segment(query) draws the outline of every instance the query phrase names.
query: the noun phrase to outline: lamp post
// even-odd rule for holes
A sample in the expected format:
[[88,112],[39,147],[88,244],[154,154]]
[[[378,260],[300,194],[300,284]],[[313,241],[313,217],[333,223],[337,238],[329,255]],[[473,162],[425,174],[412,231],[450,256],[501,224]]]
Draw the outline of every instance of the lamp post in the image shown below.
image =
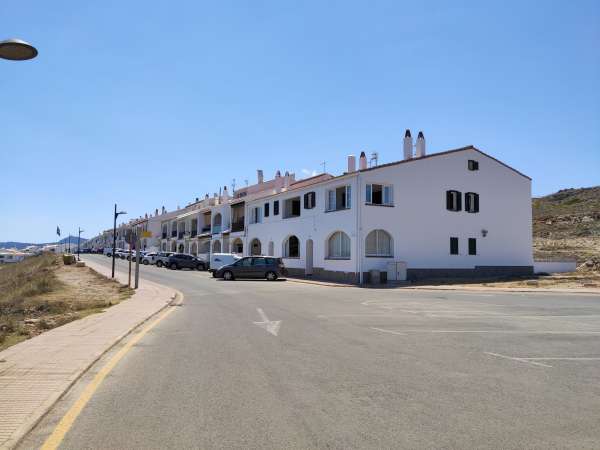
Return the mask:
[[77,260],[80,261],[80,245],[81,233],[85,231],[78,227],[78,237],[77,254]]
[[115,262],[116,242],[116,224],[118,216],[122,214],[128,214],[124,211],[121,211],[117,212],[117,204],[115,204],[114,209],[114,215],[113,236],[113,240],[112,261],[112,273],[111,278],[114,278],[115,268]]
[[15,61],[21,61],[35,58],[38,54],[37,49],[30,44],[20,39],[10,39],[6,40],[0,41],[0,58]]

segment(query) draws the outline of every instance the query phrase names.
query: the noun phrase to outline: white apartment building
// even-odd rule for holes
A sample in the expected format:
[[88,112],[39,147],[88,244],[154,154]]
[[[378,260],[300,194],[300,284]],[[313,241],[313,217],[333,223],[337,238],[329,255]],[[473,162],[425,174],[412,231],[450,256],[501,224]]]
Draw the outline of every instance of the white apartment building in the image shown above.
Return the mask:
[[414,152],[412,138],[408,129],[404,139],[403,159],[395,162],[370,166],[363,151],[357,168],[355,156],[349,156],[347,171],[337,177],[326,173],[298,181],[293,174],[277,175],[267,182],[259,169],[257,184],[235,190],[230,197],[226,186],[222,191],[169,213],[164,210],[137,222],[152,231],[153,239],[141,248],[190,253],[208,259],[211,253],[230,252],[242,255],[268,255],[282,258],[291,275],[356,283],[368,282],[373,269],[396,279],[420,279],[434,277],[480,276],[531,274],[533,269],[532,240],[531,179],[514,169],[472,146],[426,155],[424,135],[419,133]]

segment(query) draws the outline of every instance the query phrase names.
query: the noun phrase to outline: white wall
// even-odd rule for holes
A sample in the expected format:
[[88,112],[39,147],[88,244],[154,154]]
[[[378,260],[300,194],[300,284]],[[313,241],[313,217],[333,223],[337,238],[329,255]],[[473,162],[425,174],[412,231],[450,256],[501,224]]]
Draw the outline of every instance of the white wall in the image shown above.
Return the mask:
[[577,263],[574,261],[534,261],[534,273],[559,273],[574,272],[577,267]]

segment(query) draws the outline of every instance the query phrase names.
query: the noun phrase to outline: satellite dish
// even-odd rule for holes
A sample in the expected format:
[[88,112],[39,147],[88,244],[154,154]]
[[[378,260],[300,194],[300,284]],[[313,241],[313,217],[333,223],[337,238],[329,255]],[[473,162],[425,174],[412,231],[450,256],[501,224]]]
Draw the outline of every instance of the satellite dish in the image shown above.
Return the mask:
[[38,54],[37,49],[30,44],[22,40],[16,39],[7,39],[9,40],[0,41],[0,58],[18,61],[27,60],[35,58]]

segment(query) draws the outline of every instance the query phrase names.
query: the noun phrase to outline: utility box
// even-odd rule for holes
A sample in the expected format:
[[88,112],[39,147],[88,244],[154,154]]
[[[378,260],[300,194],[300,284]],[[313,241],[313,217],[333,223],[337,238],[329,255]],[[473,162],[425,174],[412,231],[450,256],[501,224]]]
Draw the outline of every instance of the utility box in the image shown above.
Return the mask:
[[407,277],[407,263],[403,261],[388,262],[387,273],[387,279],[391,281],[406,281]]

